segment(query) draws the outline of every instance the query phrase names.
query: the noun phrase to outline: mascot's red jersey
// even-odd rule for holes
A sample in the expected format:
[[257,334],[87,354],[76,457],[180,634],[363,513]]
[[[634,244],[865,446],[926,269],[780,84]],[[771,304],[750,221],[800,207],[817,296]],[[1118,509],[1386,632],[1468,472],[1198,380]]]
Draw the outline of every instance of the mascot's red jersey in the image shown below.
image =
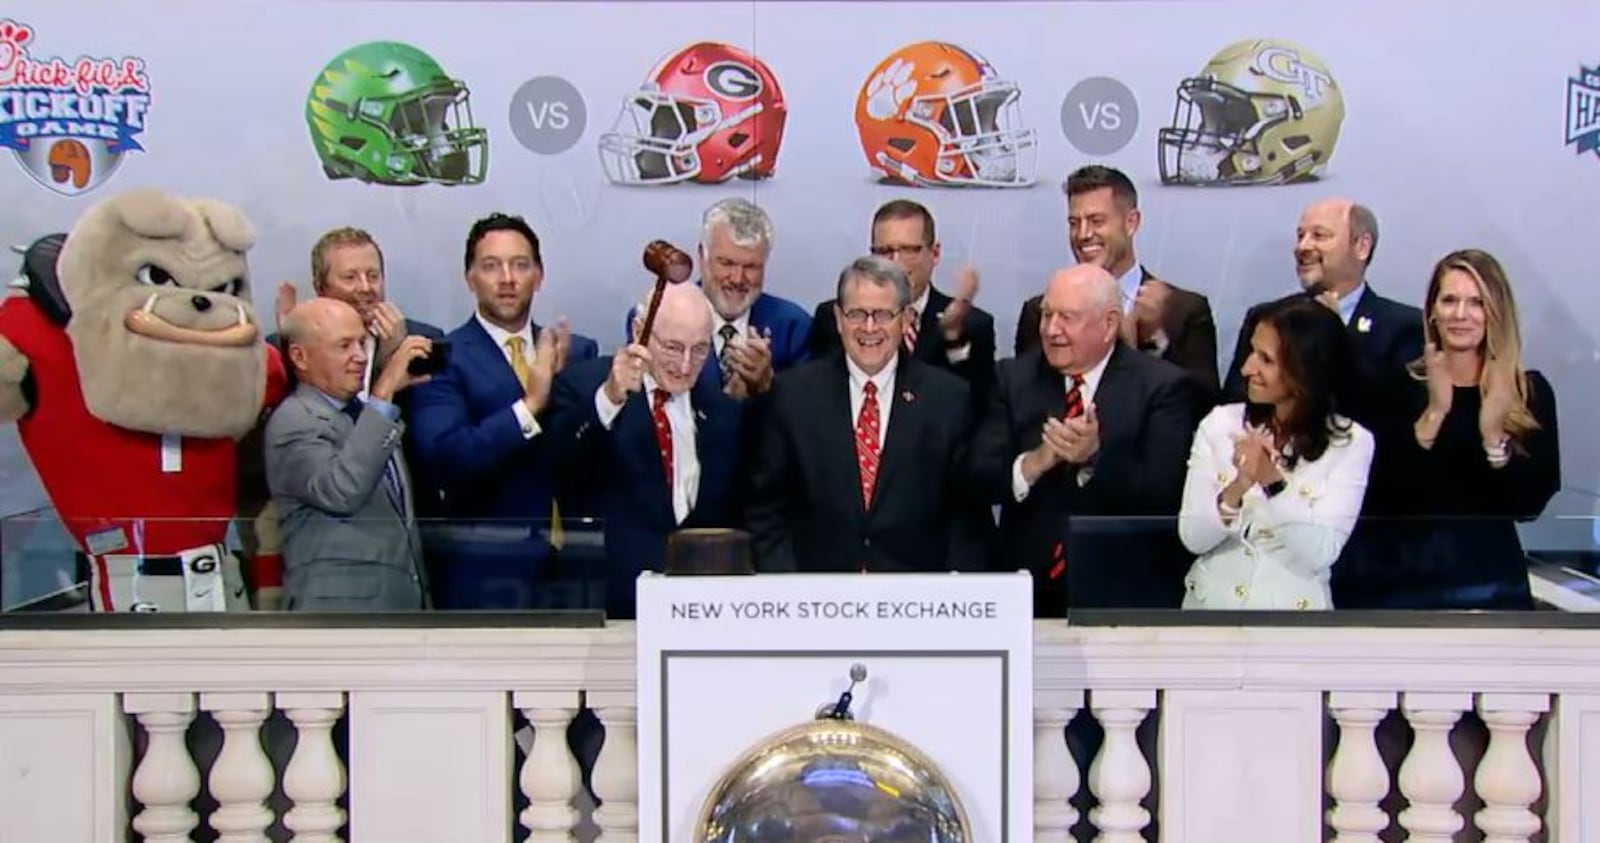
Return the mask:
[[[200,439],[135,432],[103,422],[89,413],[69,336],[29,298],[13,297],[0,304],[0,333],[30,361],[32,410],[18,422],[21,440],[60,518],[83,552],[163,555],[224,540],[229,520],[235,515],[237,448],[233,438]],[[287,392],[287,379],[281,355],[269,344],[266,356],[266,407],[275,406]]]

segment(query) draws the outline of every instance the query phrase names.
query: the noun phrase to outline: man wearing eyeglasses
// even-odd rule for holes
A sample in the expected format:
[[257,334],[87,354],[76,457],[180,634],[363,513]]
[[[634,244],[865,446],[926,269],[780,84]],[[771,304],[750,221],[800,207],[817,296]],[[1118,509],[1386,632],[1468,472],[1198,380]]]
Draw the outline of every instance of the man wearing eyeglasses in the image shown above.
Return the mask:
[[839,276],[831,318],[840,336],[842,349],[788,371],[777,379],[764,414],[752,478],[748,516],[758,571],[893,572],[981,570],[985,559],[987,509],[968,480],[967,457],[972,428],[970,389],[964,380],[904,352],[902,337],[912,297],[906,271],[884,257],[867,256],[854,260]]
[[[911,302],[907,308],[902,341],[912,357],[958,375],[968,382],[976,406],[980,406],[993,382],[995,361],[995,332],[993,316],[972,304],[978,289],[978,274],[970,267],[963,267],[958,273],[953,297],[932,286],[932,275],[942,256],[932,214],[924,205],[900,198],[882,205],[874,215],[871,228],[871,253],[897,263],[908,276]],[[808,344],[813,357],[821,357],[838,350],[841,336],[833,316],[834,300],[820,304],[812,318]]]
[[[719,368],[705,365],[713,353],[712,311],[701,286],[679,284],[666,286],[647,342],[629,344],[615,355],[574,364],[557,375],[552,392],[551,438],[561,459],[560,470],[574,489],[591,496],[603,521],[608,566],[606,612],[611,619],[631,619],[635,615],[634,583],[641,570],[663,570],[668,535],[683,528],[733,526],[737,480],[743,476],[742,403],[724,392]],[[639,336],[644,317],[638,316],[631,335]],[[649,312],[648,297],[635,312]]]

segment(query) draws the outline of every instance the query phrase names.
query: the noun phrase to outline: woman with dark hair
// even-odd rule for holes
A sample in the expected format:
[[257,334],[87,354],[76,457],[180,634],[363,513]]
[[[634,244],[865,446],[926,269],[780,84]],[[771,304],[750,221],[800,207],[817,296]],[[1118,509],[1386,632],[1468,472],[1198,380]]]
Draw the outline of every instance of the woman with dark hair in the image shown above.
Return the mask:
[[1444,256],[1434,269],[1425,298],[1425,349],[1423,357],[1391,376],[1379,392],[1378,443],[1371,512],[1386,518],[1367,526],[1359,579],[1340,586],[1341,599],[1362,607],[1422,609],[1533,609],[1526,559],[1514,522],[1536,518],[1560,486],[1560,461],[1555,394],[1540,372],[1523,369],[1518,318],[1510,282],[1500,263],[1490,253],[1468,248]]
[[1241,368],[1248,401],[1216,407],[1199,425],[1192,447],[1179,522],[1180,538],[1197,557],[1185,579],[1184,608],[1231,609],[1330,609],[1329,573],[1360,515],[1374,448],[1372,434],[1340,413],[1350,400],[1348,383],[1358,366],[1347,330],[1335,312],[1314,300],[1299,296],[1274,303],[1253,329],[1249,353]]

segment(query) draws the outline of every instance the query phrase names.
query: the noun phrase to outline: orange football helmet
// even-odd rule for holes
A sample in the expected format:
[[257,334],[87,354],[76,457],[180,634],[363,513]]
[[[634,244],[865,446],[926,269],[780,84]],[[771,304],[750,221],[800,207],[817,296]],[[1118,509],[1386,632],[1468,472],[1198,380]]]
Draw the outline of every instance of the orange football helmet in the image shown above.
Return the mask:
[[75,187],[81,190],[87,184],[91,174],[91,158],[88,150],[81,141],[70,138],[64,138],[57,141],[49,150],[48,161],[54,181],[59,184],[70,180]]
[[929,41],[912,44],[894,51],[873,69],[858,93],[855,117],[862,148],[870,166],[887,180],[920,186],[1023,187],[1035,182],[1036,144],[1033,130],[1022,126],[1019,103],[1021,93],[1016,84],[1000,79],[991,64],[974,52],[949,43]]

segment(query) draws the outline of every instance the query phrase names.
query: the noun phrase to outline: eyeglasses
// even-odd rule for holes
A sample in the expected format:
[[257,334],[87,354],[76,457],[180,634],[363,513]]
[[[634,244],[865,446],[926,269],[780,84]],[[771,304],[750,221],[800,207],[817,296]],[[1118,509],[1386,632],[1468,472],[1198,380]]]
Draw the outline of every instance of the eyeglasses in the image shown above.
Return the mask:
[[923,244],[913,244],[898,246],[874,246],[869,250],[873,255],[893,259],[899,254],[904,254],[910,257],[920,256],[928,247]]
[[858,308],[843,311],[843,315],[846,322],[853,325],[862,325],[870,318],[877,324],[884,324],[899,317],[902,311],[882,309],[868,310]]
[[686,354],[695,359],[703,359],[709,356],[711,352],[711,343],[701,343],[689,346],[677,341],[668,342],[653,340],[659,346],[661,351],[671,358],[681,358]]

